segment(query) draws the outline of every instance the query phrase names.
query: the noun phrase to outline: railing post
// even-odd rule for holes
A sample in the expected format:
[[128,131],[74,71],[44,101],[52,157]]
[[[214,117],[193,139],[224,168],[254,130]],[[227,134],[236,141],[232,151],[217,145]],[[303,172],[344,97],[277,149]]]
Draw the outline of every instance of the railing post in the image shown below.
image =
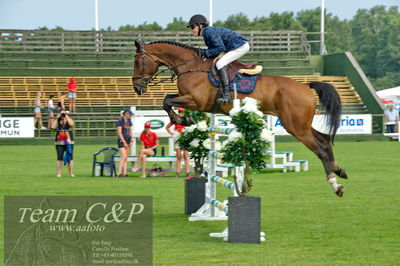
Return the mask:
[[65,51],[64,47],[65,45],[64,41],[65,43],[65,34],[63,31],[61,34],[61,51],[63,52]]
[[[209,198],[208,200],[217,198],[216,197],[216,192],[215,183],[211,181],[211,177],[216,175],[216,161],[217,159],[212,157],[211,153],[209,153],[208,158],[209,171],[208,174],[208,184],[210,193],[209,194]],[[210,151],[215,151],[215,138],[216,134],[214,133],[210,133],[211,143]],[[211,114],[210,123],[210,127],[215,127],[216,123],[215,114]],[[211,212],[211,216],[214,217],[215,215],[215,207],[211,205],[210,204]],[[207,202],[210,203],[210,201]]]

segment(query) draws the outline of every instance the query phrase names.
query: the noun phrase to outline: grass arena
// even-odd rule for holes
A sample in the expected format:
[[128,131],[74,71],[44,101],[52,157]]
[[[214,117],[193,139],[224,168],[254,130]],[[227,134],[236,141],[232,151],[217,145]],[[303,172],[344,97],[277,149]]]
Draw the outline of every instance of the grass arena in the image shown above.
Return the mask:
[[[255,176],[253,194],[261,197],[262,201],[261,218],[261,229],[266,235],[266,241],[259,245],[239,244],[228,244],[216,238],[209,238],[208,233],[215,231],[222,231],[226,226],[226,221],[209,221],[187,222],[187,216],[183,215],[184,179],[173,177],[157,177],[142,179],[135,177],[121,179],[105,177],[90,177],[92,154],[104,145],[76,145],[76,177],[54,178],[54,147],[50,145],[0,146],[2,157],[0,186],[3,195],[149,195],[153,197],[153,261],[155,265],[198,265],[202,264],[217,265],[270,265],[283,264],[330,265],[393,265],[397,264],[400,253],[398,246],[400,217],[398,211],[399,199],[398,148],[397,143],[387,142],[337,142],[334,148],[337,155],[349,172],[349,180],[342,182],[346,187],[346,195],[342,198],[336,197],[321,176],[322,167],[317,158],[300,143],[276,143],[279,150],[292,150],[296,156],[309,160],[310,171],[284,173],[265,170]],[[218,190],[220,197],[228,196],[230,191]],[[0,215],[3,219],[3,207]]]
[[[366,134],[337,135],[333,149],[336,159],[347,172],[349,179],[339,179],[346,189],[343,197],[336,197],[326,179],[323,166],[314,153],[290,136],[276,136],[276,151],[293,151],[294,160],[308,160],[308,171],[282,173],[282,169],[264,169],[254,173],[251,196],[261,197],[261,231],[265,233],[265,241],[258,245],[227,243],[218,238],[209,238],[209,232],[222,232],[227,227],[227,221],[188,221],[189,216],[184,214],[185,179],[176,177],[174,172],[169,172],[167,176],[138,178],[140,174],[129,172],[126,179],[92,175],[93,154],[105,147],[117,147],[115,123],[122,110],[135,106],[138,110],[161,110],[165,95],[178,93],[177,83],[164,73],[153,80],[157,84],[141,96],[135,94],[132,86],[133,42],[139,39],[139,33],[123,32],[105,32],[99,49],[96,32],[0,30],[6,34],[17,34],[18,42],[30,44],[22,48],[6,38],[0,39],[1,63],[0,76],[0,118],[31,117],[36,93],[41,92],[43,101],[53,94],[58,95],[65,91],[65,84],[70,76],[76,76],[79,84],[76,113],[70,113],[75,121],[74,177],[69,177],[64,166],[62,178],[56,177],[56,153],[53,143],[54,133],[49,130],[34,129],[34,139],[0,138],[0,202],[0,265],[4,262],[5,206],[4,196],[152,196],[152,260],[155,265],[387,265],[398,265],[400,256],[400,215],[399,211],[400,199],[399,144],[384,136],[383,108],[369,82],[350,53],[319,56],[311,56],[305,49],[304,33],[300,31],[252,31],[257,57],[245,57],[244,62],[260,61],[265,67],[263,74],[282,75],[303,83],[321,82],[333,84],[343,106],[342,124],[352,124],[351,115],[370,115],[370,132]],[[172,37],[167,33],[150,32],[143,37],[146,43],[157,41],[161,36],[165,43],[189,41],[190,45],[200,45],[199,40],[180,33]],[[232,191],[218,188],[218,199],[222,200],[232,195]],[[161,141],[161,145],[167,152],[169,147],[166,141]],[[36,36],[38,40],[33,41],[23,36]],[[47,37],[55,41],[47,47]],[[164,169],[168,166],[167,162],[159,162]],[[8,50],[1,47],[10,45]],[[149,168],[153,162],[147,162]],[[228,181],[235,181],[229,176]]]

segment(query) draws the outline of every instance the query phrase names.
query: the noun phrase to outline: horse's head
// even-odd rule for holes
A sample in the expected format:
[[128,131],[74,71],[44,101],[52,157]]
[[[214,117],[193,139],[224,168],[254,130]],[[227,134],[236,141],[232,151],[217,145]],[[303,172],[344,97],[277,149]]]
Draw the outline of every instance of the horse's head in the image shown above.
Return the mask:
[[136,50],[134,66],[132,81],[133,83],[133,87],[135,91],[138,95],[142,95],[147,89],[148,83],[150,83],[153,78],[153,75],[157,73],[160,63],[152,56],[145,50],[145,45],[143,41],[135,41]]

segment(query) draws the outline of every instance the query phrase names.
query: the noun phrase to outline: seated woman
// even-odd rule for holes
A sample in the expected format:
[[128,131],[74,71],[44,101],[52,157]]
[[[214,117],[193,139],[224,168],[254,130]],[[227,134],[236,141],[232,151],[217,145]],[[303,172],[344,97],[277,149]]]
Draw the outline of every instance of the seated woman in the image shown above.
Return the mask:
[[144,126],[144,129],[140,136],[140,139],[142,146],[141,150],[138,156],[138,160],[135,163],[132,169],[131,168],[132,172],[136,172],[138,170],[138,166],[141,161],[142,170],[142,174],[141,177],[144,178],[146,177],[146,160],[147,156],[155,156],[157,152],[156,148],[159,146],[159,142],[158,137],[156,133],[151,131],[151,124],[147,121]]

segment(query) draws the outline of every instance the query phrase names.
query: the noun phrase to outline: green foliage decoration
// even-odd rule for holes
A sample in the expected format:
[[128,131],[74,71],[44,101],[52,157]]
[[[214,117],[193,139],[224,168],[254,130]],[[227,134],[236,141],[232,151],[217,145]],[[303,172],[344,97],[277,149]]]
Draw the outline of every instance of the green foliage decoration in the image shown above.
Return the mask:
[[263,118],[263,113],[258,110],[257,106],[258,102],[254,99],[246,97],[241,104],[240,107],[233,108],[230,112],[232,119],[231,123],[235,125],[235,130],[228,135],[227,143],[223,146],[221,151],[223,154],[222,161],[236,165],[244,165],[244,180],[242,188],[238,191],[240,196],[247,196],[252,186],[252,181],[251,176],[255,171],[252,172],[251,169],[258,170],[266,167],[266,161],[269,157],[268,151],[270,143],[273,137],[273,133],[269,130],[266,129],[266,123]]
[[204,112],[185,110],[184,112],[184,116],[190,116],[195,122],[195,124],[185,128],[176,141],[176,144],[181,148],[190,151],[190,158],[194,159],[195,165],[194,169],[197,177],[203,173],[203,168],[204,160],[207,158],[209,150],[202,144],[209,136],[208,130],[209,124],[209,118]]

